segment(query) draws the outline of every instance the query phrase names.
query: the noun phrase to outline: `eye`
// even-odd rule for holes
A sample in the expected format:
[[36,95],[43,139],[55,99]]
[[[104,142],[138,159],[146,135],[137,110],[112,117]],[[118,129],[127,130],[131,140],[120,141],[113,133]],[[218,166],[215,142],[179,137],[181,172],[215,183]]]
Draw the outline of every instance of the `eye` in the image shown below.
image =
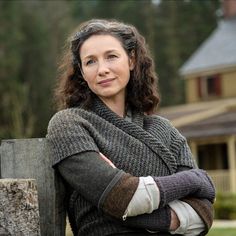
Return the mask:
[[109,59],[114,59],[118,57],[118,56],[114,54],[110,54],[106,57]]
[[85,64],[86,66],[91,65],[95,63],[95,60],[93,59],[91,59],[85,62]]

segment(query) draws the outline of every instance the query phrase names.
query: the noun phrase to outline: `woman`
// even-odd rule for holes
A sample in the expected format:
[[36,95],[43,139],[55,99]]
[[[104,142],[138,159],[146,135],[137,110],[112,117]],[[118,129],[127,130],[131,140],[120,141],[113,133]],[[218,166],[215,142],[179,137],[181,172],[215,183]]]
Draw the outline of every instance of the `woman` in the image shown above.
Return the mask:
[[65,180],[68,188],[68,214],[74,235],[88,236],[93,235],[171,235],[205,235],[212,223],[212,205],[215,195],[214,187],[206,172],[196,169],[188,146],[184,137],[165,119],[153,114],[155,109],[159,102],[156,83],[157,79],[154,70],[152,60],[147,50],[144,39],[133,26],[127,25],[116,21],[98,20],[92,20],[82,24],[69,42],[70,46],[61,67],[63,72],[56,90],[56,96],[60,111],[54,115],[49,123],[47,137],[52,146],[54,153],[53,165],[60,173]]

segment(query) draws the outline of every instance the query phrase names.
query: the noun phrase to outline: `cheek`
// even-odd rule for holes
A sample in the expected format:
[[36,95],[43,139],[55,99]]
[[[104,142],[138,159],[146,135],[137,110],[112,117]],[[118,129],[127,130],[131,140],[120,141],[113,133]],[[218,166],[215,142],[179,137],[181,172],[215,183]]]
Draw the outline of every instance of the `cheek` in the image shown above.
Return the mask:
[[119,66],[119,69],[120,73],[121,73],[125,75],[130,75],[130,66],[128,62],[126,61],[124,62]]
[[88,79],[84,79],[88,86],[91,91],[94,92],[96,91],[96,86],[94,82],[94,80]]
[[129,66],[125,66],[127,67],[123,67],[125,68],[124,71],[124,72],[128,78],[129,80],[130,76],[130,71],[131,73],[130,68]]
[[87,74],[83,76],[84,80],[89,84],[93,83],[94,79],[95,80],[92,75],[88,74]]

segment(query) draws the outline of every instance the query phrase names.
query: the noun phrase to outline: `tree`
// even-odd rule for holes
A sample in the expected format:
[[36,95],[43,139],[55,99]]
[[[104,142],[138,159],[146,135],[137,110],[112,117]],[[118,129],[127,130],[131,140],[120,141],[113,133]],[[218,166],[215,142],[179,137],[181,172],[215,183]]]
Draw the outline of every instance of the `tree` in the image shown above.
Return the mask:
[[184,103],[185,100],[184,95],[184,82],[179,76],[178,71],[181,66],[199,46],[209,35],[214,28],[216,27],[217,23],[216,11],[219,7],[219,0],[213,0],[200,1],[196,0],[180,0],[178,1],[171,0],[167,1],[162,1],[158,7],[158,11],[156,19],[156,35],[155,56],[158,74],[160,75],[160,82],[161,92],[163,96],[162,103],[163,106]]
[[155,61],[156,69],[159,79],[160,90],[162,97],[162,106],[178,104],[184,102],[183,80],[178,75],[179,68],[216,26],[217,20],[215,13],[219,6],[219,0],[162,0],[158,5],[152,0],[131,0],[127,1],[111,0],[70,1],[66,0],[55,1],[29,0],[0,1],[0,83],[0,107],[1,111],[0,122],[0,138],[40,137],[45,135],[48,122],[53,113],[52,94],[57,75],[57,67],[58,59],[67,36],[80,22],[93,18],[114,18],[135,25],[145,37]]
[[[58,39],[65,37],[66,27],[65,22],[69,21],[67,17],[68,13],[68,8],[66,2],[20,1],[0,1],[1,20],[0,43],[1,46],[0,51],[0,72],[1,84],[0,91],[1,93],[0,106],[2,113],[0,119],[0,137],[17,138],[37,136],[45,136],[47,124],[52,112],[52,108],[51,104],[52,98],[52,88],[56,74],[56,65],[60,47]],[[56,9],[57,14],[50,14]]]

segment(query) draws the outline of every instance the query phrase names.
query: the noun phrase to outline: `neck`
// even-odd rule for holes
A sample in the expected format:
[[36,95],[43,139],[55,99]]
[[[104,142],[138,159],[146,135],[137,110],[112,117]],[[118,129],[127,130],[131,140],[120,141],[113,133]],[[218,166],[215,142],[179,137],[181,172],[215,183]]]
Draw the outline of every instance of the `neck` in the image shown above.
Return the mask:
[[100,98],[106,105],[111,110],[119,116],[122,117],[126,116],[125,115],[125,98],[116,98],[112,99],[110,98],[108,99],[100,97]]

